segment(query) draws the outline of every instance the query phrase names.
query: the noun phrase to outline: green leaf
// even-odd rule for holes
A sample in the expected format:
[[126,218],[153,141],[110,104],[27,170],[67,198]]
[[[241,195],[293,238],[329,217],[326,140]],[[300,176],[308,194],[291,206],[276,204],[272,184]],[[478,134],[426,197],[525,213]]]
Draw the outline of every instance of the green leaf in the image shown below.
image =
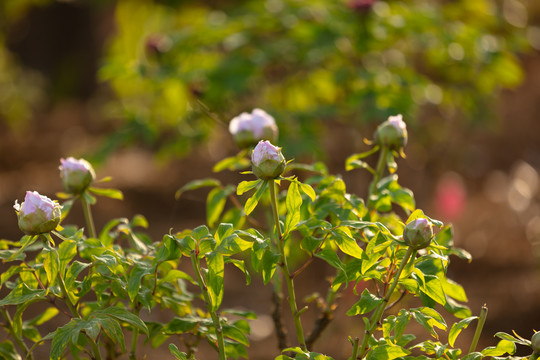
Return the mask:
[[176,191],[175,195],[175,199],[177,199],[178,200],[181,196],[183,192],[191,190],[195,190],[204,187],[219,187],[221,186],[221,182],[219,180],[211,178],[207,178],[203,179],[198,179],[190,182],[184,185],[183,187]]
[[77,328],[78,323],[81,319],[74,318],[67,324],[57,329],[54,333],[51,345],[50,354],[50,360],[56,360],[61,358],[63,353],[67,346],[70,342],[74,335],[78,335],[81,329]]
[[121,327],[120,323],[115,319],[110,317],[102,316],[99,317],[100,325],[103,330],[108,337],[112,340],[114,344],[119,344],[122,352],[126,352],[124,334]]
[[251,277],[247,269],[243,260],[234,259],[230,258],[226,258],[226,263],[230,263],[232,264],[243,272],[246,278],[246,285],[249,285],[251,282]]
[[33,236],[26,235],[21,238],[20,243],[21,247],[15,252],[11,254],[9,258],[5,261],[12,261],[18,259],[19,259],[19,255],[28,247],[38,240],[39,238],[40,237],[35,235]]
[[504,332],[497,332],[494,336],[498,337],[501,339],[507,340],[516,343],[526,346],[531,346],[531,341],[527,339],[525,339],[516,334],[519,337],[514,337],[514,336]]
[[344,272],[345,274],[345,267],[344,265],[339,258],[337,254],[333,251],[328,249],[325,249],[315,254],[315,256],[320,258],[324,260],[332,266]]
[[223,298],[224,282],[224,262],[223,255],[217,252],[213,251],[206,255],[205,259],[208,266],[207,278],[207,282],[208,292],[210,296],[212,305],[210,311],[216,311],[221,304]]
[[481,351],[482,355],[487,356],[499,356],[503,355],[507,353],[511,355],[515,354],[516,348],[514,342],[507,340],[503,339],[498,342],[498,343],[496,347],[488,347]]
[[248,181],[242,181],[237,187],[236,193],[240,196],[254,188],[258,186],[263,180],[257,179],[258,180]]
[[233,255],[246,250],[253,246],[253,242],[244,240],[235,233],[228,236],[224,238],[219,245],[215,249],[215,251],[228,256]]
[[454,323],[451,328],[448,335],[448,342],[451,347],[454,347],[455,340],[462,330],[467,328],[470,323],[474,320],[479,318],[477,316],[473,316],[461,320],[461,321]]
[[77,243],[74,241],[69,239],[62,241],[58,248],[59,266],[59,272],[64,275],[67,264],[77,255]]
[[246,336],[241,330],[234,326],[230,325],[223,325],[222,327],[224,335],[229,338],[236,341],[241,344],[245,346],[249,346],[249,341]]
[[331,232],[333,237],[341,251],[342,251],[346,254],[361,260],[363,251],[358,245],[356,241],[352,236],[350,230],[346,227],[340,227]]
[[85,269],[92,265],[89,263],[83,263],[77,260],[75,260],[68,269],[66,275],[65,280],[65,284],[67,289],[71,289],[76,280],[78,275]]
[[438,303],[442,305],[446,305],[446,297],[441,282],[437,276],[433,275],[425,275],[425,285],[423,288],[424,293]]
[[263,279],[263,283],[266,285],[272,278],[274,274],[277,265],[281,258],[281,254],[271,251],[270,249],[266,249],[262,257],[261,262],[261,270]]
[[58,253],[55,248],[47,248],[43,250],[43,264],[46,274],[48,283],[51,285],[54,283],[58,274],[60,262]]
[[204,319],[199,317],[189,315],[191,316],[181,317],[183,318],[177,317],[174,318],[162,328],[162,332],[166,334],[181,334],[189,332],[198,327],[198,326],[203,324],[203,321],[208,321],[208,319]]
[[249,159],[245,157],[246,153],[245,152],[241,152],[235,156],[225,158],[213,166],[213,172],[220,172],[224,170],[228,170],[232,171],[245,169],[249,167],[251,163]]
[[5,360],[22,360],[21,356],[16,351],[14,346],[11,341],[7,340],[6,340],[0,343],[0,359]]
[[140,265],[141,264],[135,264],[135,265],[130,272],[128,278],[128,287],[127,289],[129,298],[133,303],[139,291],[141,284],[141,280],[144,276],[152,273],[152,268]]
[[267,181],[262,181],[255,194],[248,199],[245,204],[244,209],[245,214],[248,215],[254,210],[258,203],[258,202],[264,193],[268,185]]
[[123,200],[123,194],[120,190],[114,189],[107,189],[90,187],[92,188],[87,189],[96,195],[107,197],[112,199]]
[[171,343],[170,345],[169,343],[169,350],[174,357],[178,360],[188,360],[187,355],[186,353],[180,352],[176,345]]
[[211,190],[209,194],[208,194],[206,206],[207,222],[209,227],[213,228],[219,219],[223,210],[225,206],[227,197],[234,191],[234,187],[230,186],[225,188],[217,187]]
[[345,166],[346,171],[349,171],[356,168],[360,167],[362,166],[356,166],[360,159],[363,159],[375,153],[379,150],[379,146],[374,146],[374,147],[367,151],[362,153],[354,154],[350,156],[346,159]]
[[368,289],[366,289],[362,292],[360,300],[356,303],[345,313],[349,316],[353,316],[367,313],[374,309],[384,301],[380,298],[370,293]]
[[308,184],[303,183],[298,181],[299,182],[297,182],[300,187],[300,190],[306,194],[312,201],[315,201],[316,199],[316,194],[314,189]]
[[112,317],[120,321],[125,322],[129,324],[138,329],[144,333],[148,335],[148,329],[144,322],[137,316],[123,308],[113,306],[108,308],[95,311]]
[[5,297],[0,301],[0,306],[11,305],[18,305],[36,299],[44,299],[47,292],[46,290],[31,289],[24,283],[20,283]]
[[409,354],[409,351],[399,346],[388,344],[378,346],[374,347],[371,351],[368,352],[366,360],[390,360],[405,356]]
[[297,225],[300,220],[300,208],[302,204],[302,198],[300,194],[299,188],[296,182],[291,182],[287,191],[286,202],[287,213],[285,221],[285,228],[284,237]]

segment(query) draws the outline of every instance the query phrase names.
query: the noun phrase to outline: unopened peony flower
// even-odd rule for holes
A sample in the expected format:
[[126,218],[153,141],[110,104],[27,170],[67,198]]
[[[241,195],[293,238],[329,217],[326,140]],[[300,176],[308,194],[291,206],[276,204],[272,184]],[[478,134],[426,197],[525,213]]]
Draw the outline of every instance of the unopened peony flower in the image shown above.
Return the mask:
[[407,244],[409,246],[415,250],[422,249],[430,245],[433,234],[433,226],[429,220],[422,218],[418,218],[408,223],[405,227],[403,234],[403,239]]
[[253,173],[260,179],[266,180],[269,179],[274,179],[280,176],[283,172],[286,165],[286,161],[282,153],[280,148],[273,145],[268,141],[260,141],[254,149],[251,157]]
[[232,119],[229,125],[229,130],[238,146],[242,148],[248,147],[256,144],[258,141],[262,140],[277,141],[278,129],[274,118],[263,110],[256,108],[250,113],[244,112]]
[[18,224],[20,229],[27,235],[35,235],[52,231],[56,228],[60,221],[61,217],[61,205],[45,196],[41,195],[36,191],[27,191],[24,202],[19,205],[16,199],[14,207],[18,215]]
[[376,143],[381,146],[386,146],[392,150],[399,150],[403,148],[407,143],[408,137],[406,125],[402,118],[401,114],[394,116],[390,116],[386,121],[379,125],[374,135]]
[[68,192],[74,194],[80,194],[90,186],[95,178],[95,173],[90,163],[83,159],[76,159],[72,157],[68,157],[67,159],[60,159],[61,166],[59,167],[64,188]]

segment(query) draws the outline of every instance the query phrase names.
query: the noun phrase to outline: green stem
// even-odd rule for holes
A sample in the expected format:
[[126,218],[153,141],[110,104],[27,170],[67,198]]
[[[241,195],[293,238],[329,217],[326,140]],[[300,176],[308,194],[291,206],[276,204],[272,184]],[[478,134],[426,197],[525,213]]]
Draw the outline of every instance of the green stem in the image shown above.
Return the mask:
[[288,297],[289,303],[294,320],[298,342],[303,351],[307,351],[306,343],[303,328],[300,319],[301,312],[299,312],[297,306],[293,279],[290,273],[284,246],[279,219],[275,180],[267,180],[271,198],[271,202],[277,237],[277,241],[276,241],[281,257],[281,261],[280,265],[282,269],[288,290]]
[[382,146],[380,151],[377,165],[373,179],[369,186],[368,197],[368,210],[372,210],[374,205],[374,198],[377,188],[377,184],[382,178],[384,174],[389,149],[385,146]]
[[1,306],[0,311],[0,312],[6,321],[7,325],[6,327],[9,333],[11,334],[19,348],[23,351],[24,357],[28,359],[33,359],[33,355],[32,354],[24,342],[22,338],[23,337],[18,337],[13,328],[13,322],[8,312],[2,307]]
[[[65,299],[65,302],[70,312],[74,318],[81,318],[81,317],[73,304],[65,286],[65,282],[59,272],[58,277],[58,282],[63,295]],[[92,348],[92,352],[95,360],[102,360],[99,348],[97,344],[90,336],[86,335],[89,340],[90,344]]]
[[352,355],[350,359],[352,360],[356,360],[359,346],[359,339],[357,336],[354,340],[353,347]]
[[90,207],[90,205],[84,196],[84,194],[81,194],[80,197],[83,209],[83,211],[86,223],[88,228],[89,236],[92,238],[96,238],[96,232],[92,215]]
[[469,354],[475,351],[484,325],[486,320],[488,309],[486,305],[484,304],[481,309],[481,310],[478,323],[475,332],[470,348],[468,354]]
[[132,333],[132,338],[131,347],[129,355],[129,359],[132,360],[136,360],[136,352],[137,340],[139,333],[138,329],[134,329]]
[[360,353],[358,358],[362,359],[368,350],[368,345],[370,337],[372,336],[378,325],[381,319],[387,305],[399,281],[400,276],[403,270],[411,258],[414,259],[416,252],[409,246],[402,260],[399,268],[397,272],[394,276],[394,280],[386,294],[383,300],[375,310],[373,313],[369,323],[369,327],[365,330]]
[[225,347],[223,333],[219,317],[213,309],[212,301],[208,292],[207,287],[202,276],[196,252],[192,251],[191,255],[191,259],[192,265],[196,275],[198,284],[202,291],[203,296],[207,306],[207,309],[211,316],[215,329],[218,345],[219,360],[226,360]]

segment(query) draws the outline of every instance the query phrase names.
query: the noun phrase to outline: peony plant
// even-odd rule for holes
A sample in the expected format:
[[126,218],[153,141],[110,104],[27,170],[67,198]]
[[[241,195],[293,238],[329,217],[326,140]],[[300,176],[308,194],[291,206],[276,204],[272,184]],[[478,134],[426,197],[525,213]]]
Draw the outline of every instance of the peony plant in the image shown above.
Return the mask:
[[[535,333],[530,340],[502,332],[495,334],[499,339],[496,345],[477,351],[477,346],[487,315],[487,306],[476,317],[466,305],[465,289],[447,277],[451,256],[471,259],[467,251],[453,247],[451,227],[426,215],[415,203],[413,193],[399,184],[395,159],[403,155],[407,132],[402,117],[398,115],[390,118],[376,130],[371,149],[348,158],[345,163],[346,170],[365,169],[373,174],[366,200],[348,191],[341,176],[330,174],[324,164],[299,164],[286,160],[280,148],[265,140],[259,141],[250,154],[251,170],[243,173],[248,178],[236,185],[224,184],[213,178],[191,181],[175,194],[179,197],[186,191],[209,186],[206,223],[191,229],[172,230],[161,239],[153,240],[142,231],[149,225],[143,216],[112,219],[96,232],[90,206],[99,194],[119,199],[123,196],[118,190],[94,188],[95,176],[91,165],[82,159],[61,159],[61,177],[66,193],[57,194],[65,201],[60,203],[34,192],[28,192],[23,203],[15,205],[20,227],[25,235],[18,241],[0,240],[0,258],[7,268],[0,277],[0,287],[6,295],[0,299],[0,315],[9,338],[0,343],[0,359],[34,359],[37,346],[47,344],[50,359],[80,358],[103,359],[141,359],[149,356],[139,346],[142,340],[154,347],[167,346],[175,359],[195,359],[204,343],[215,350],[218,360],[249,358],[250,321],[258,315],[246,309],[224,308],[226,268],[233,267],[244,273],[247,287],[255,277],[271,288],[272,310],[277,348],[268,347],[268,357],[277,360],[342,358],[341,354],[323,354],[315,350],[328,334],[327,327],[341,310],[349,320],[339,325],[348,334],[350,360],[415,359],[476,360],[486,358],[513,359],[518,345],[528,347],[531,360],[539,357],[539,333]],[[316,258],[334,272],[326,292],[304,300],[298,293],[298,275],[312,268]],[[75,201],[81,201],[85,212],[86,227],[69,224],[69,211]],[[469,348],[457,348],[456,339],[470,324],[476,324]],[[239,156],[229,158],[217,170],[245,168],[245,149]],[[344,292],[355,295],[355,303],[347,309],[337,306]],[[45,305],[44,311],[33,318],[26,309],[36,303]],[[315,322],[309,324],[303,316],[310,307],[317,315]],[[170,318],[161,321],[153,315],[165,309]],[[379,155],[374,168],[365,160],[372,155]],[[413,321],[425,332],[411,333]]]

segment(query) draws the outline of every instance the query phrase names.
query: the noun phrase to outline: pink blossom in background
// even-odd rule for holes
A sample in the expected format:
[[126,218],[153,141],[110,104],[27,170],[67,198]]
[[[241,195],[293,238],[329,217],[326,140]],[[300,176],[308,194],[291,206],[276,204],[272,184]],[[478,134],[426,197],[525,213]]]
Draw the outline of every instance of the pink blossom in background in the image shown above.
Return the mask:
[[436,187],[435,198],[435,206],[438,216],[447,221],[452,221],[457,219],[464,213],[467,203],[465,185],[460,175],[452,172],[448,172],[439,179]]

